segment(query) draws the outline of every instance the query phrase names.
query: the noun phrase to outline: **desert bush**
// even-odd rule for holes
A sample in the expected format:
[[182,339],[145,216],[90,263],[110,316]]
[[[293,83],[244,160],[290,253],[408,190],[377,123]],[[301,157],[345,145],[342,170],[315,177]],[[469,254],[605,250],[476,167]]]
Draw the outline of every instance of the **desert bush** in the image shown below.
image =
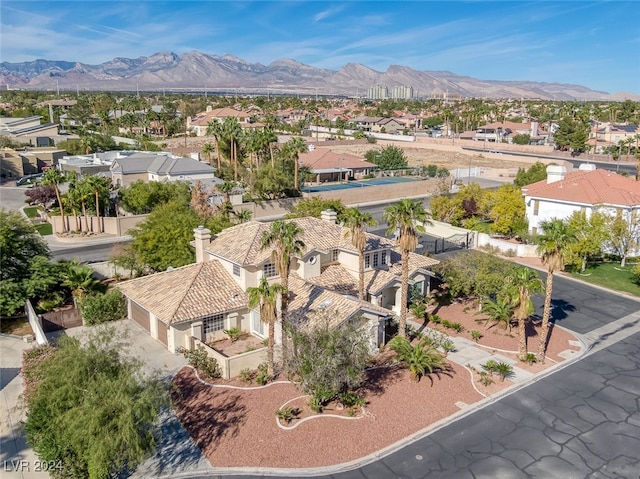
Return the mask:
[[116,290],[104,294],[98,293],[88,295],[81,298],[78,302],[84,323],[88,325],[94,325],[110,321],[114,321],[124,319],[127,315],[127,308],[125,299],[120,292]]
[[194,349],[188,349],[182,348],[180,351],[184,356],[192,367],[194,367],[203,378],[208,379],[215,379],[221,377],[221,370],[216,359],[210,356],[209,356],[203,345],[199,345]]

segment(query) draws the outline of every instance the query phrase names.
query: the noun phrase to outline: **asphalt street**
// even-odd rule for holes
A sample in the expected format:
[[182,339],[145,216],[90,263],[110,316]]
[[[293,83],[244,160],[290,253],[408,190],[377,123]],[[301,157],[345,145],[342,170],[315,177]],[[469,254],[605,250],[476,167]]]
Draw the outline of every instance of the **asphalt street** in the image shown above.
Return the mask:
[[[640,334],[637,323],[623,340],[613,340],[565,367],[540,378],[523,388],[438,429],[384,457],[349,471],[312,477],[339,479],[448,479],[503,479],[532,478],[553,479],[640,478]],[[640,310],[640,302],[560,276],[554,276],[552,321],[580,334],[592,332]],[[535,298],[537,315],[542,313],[542,295]],[[265,476],[233,475],[224,477],[239,478],[279,476],[268,472]]]

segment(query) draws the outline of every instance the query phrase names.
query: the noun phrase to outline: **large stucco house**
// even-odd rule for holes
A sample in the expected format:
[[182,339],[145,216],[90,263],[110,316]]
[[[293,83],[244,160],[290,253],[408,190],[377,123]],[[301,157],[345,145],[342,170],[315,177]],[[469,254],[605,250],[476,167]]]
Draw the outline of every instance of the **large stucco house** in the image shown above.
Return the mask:
[[[540,230],[540,223],[554,218],[561,219],[567,219],[576,211],[584,211],[588,217],[597,210],[610,215],[620,215],[629,221],[635,216],[640,215],[640,183],[611,171],[596,168],[591,164],[584,164],[577,170],[568,172],[564,166],[553,165],[547,166],[547,179],[526,186],[521,189],[525,198],[526,212],[530,233],[537,234]],[[634,251],[632,255],[640,254],[640,251]]]
[[[195,230],[196,263],[120,283],[118,287],[128,300],[128,316],[173,352],[194,346],[194,339],[205,343],[223,336],[225,329],[237,328],[260,338],[267,336],[267,326],[260,321],[259,311],[248,308],[247,288],[257,286],[264,275],[276,283],[279,279],[271,257],[271,250],[262,250],[260,246],[263,233],[271,227],[268,223],[251,221],[232,227],[212,237],[208,229],[200,227]],[[365,254],[365,278],[366,300],[358,300],[358,255],[345,228],[336,223],[336,213],[327,210],[321,219],[308,217],[294,220],[304,232],[301,238],[305,245],[303,253],[292,259],[289,283],[290,296],[288,320],[294,322],[313,322],[313,311],[327,310],[335,326],[356,316],[366,319],[372,350],[383,343],[387,322],[399,311],[400,291],[400,254],[392,240],[368,233]],[[429,269],[439,261],[412,252],[409,262],[410,281],[414,287],[427,294],[432,274]],[[279,324],[275,336],[279,338]]]

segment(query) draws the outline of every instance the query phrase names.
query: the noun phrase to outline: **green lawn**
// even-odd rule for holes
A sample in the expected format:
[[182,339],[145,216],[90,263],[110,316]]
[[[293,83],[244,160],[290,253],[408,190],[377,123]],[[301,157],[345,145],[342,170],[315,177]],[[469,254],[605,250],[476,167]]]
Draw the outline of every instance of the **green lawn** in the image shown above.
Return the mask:
[[43,236],[48,235],[52,235],[52,225],[49,223],[44,223],[40,224],[34,225],[36,230]]
[[36,217],[39,216],[38,209],[37,207],[26,207],[25,206],[24,211],[27,216],[27,217],[31,219]]
[[572,276],[589,283],[605,287],[617,291],[630,293],[640,297],[640,285],[634,282],[631,271],[634,265],[628,265],[623,268],[621,268],[619,263],[600,263],[598,264],[592,264],[588,265],[584,274],[580,274],[576,272],[571,272]]

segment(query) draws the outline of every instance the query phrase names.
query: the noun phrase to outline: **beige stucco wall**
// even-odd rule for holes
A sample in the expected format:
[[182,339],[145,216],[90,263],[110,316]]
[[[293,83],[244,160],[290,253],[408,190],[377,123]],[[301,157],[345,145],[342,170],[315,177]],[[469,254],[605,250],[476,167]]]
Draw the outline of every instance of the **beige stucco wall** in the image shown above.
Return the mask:
[[[148,215],[136,215],[120,217],[97,217],[88,215],[86,219],[82,216],[77,216],[80,231],[92,231],[96,233],[100,231],[99,225],[102,224],[103,233],[108,235],[121,236],[125,235],[148,217]],[[48,216],[47,221],[52,224],[53,232],[56,234],[63,232],[61,216]],[[68,231],[75,231],[76,227],[76,216],[65,215],[65,220]]]
[[425,196],[435,193],[437,190],[438,180],[432,179],[427,180],[420,180],[389,185],[382,185],[359,188],[337,190],[314,193],[303,193],[303,197],[310,197],[319,196],[327,200],[341,199],[345,205],[350,205],[355,206],[366,203],[371,202],[388,200],[396,198],[401,198]]
[[[128,186],[134,182],[138,180],[149,181],[149,175],[147,172],[123,175],[121,172],[112,172],[112,184],[117,187],[117,186]],[[118,185],[118,180],[120,180],[120,184]]]

